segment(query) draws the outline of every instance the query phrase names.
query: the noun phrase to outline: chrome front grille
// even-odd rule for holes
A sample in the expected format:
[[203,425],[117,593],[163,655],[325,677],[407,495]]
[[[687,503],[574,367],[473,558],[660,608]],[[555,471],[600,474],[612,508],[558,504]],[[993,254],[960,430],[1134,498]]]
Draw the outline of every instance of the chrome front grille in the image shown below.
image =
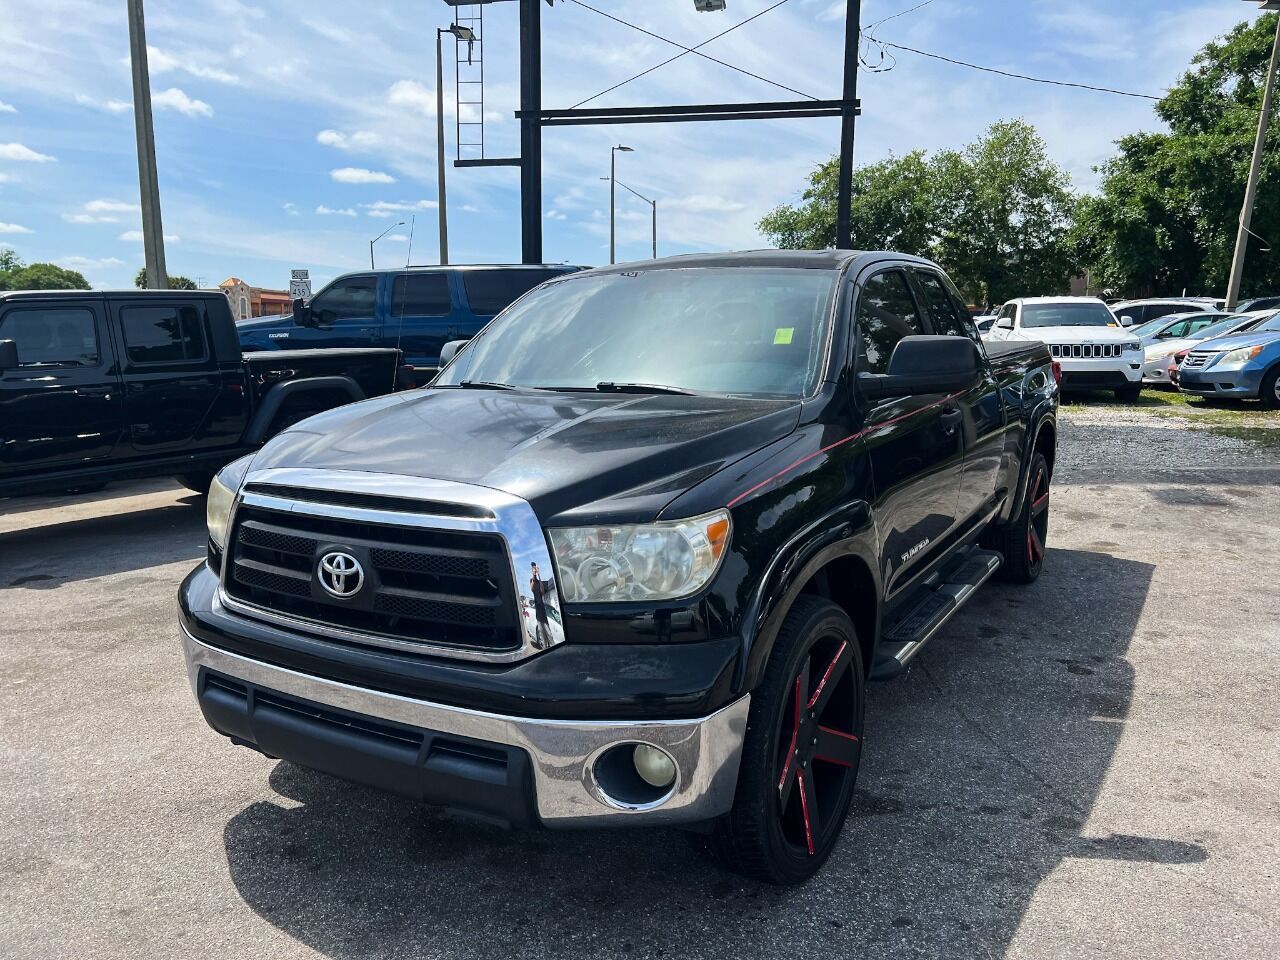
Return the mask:
[[[309,516],[245,505],[238,511],[230,549],[226,591],[231,597],[266,610],[391,639],[491,650],[515,650],[520,644],[510,564],[501,538],[494,534],[431,530],[418,527],[378,527],[337,518]],[[321,588],[315,571],[322,556],[332,550],[341,550],[359,559],[368,581],[351,599],[336,599]]]
[[1123,345],[1115,342],[1115,344],[1056,344],[1050,345],[1051,355],[1055,358],[1072,358],[1088,359],[1117,358],[1122,355]]
[[[540,524],[527,502],[495,490],[457,483],[356,472],[283,469],[252,474],[236,501],[222,571],[222,602],[232,612],[326,639],[464,659],[510,662],[562,642],[564,635],[554,568]],[[339,552],[358,562],[362,580],[348,595],[336,595],[321,583],[321,563]]]
[[1190,353],[1181,364],[1181,369],[1192,369],[1205,366],[1212,357],[1213,353]]

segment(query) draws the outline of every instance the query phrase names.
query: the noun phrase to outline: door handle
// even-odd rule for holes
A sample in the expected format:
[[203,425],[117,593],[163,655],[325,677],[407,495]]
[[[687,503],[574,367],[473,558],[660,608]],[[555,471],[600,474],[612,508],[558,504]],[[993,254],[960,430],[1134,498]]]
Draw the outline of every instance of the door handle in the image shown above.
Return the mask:
[[944,429],[944,433],[948,436],[955,433],[963,418],[963,411],[957,407],[948,407],[942,413],[940,419]]

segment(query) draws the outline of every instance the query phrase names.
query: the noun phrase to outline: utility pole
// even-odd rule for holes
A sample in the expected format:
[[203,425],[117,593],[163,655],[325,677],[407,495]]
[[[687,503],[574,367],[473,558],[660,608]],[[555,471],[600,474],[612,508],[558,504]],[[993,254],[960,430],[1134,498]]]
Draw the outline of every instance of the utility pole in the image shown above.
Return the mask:
[[540,264],[543,260],[541,167],[542,111],[541,80],[541,0],[519,0],[521,164],[521,216],[522,262],[526,264]]
[[148,288],[168,289],[168,279],[165,261],[163,232],[158,184],[143,7],[143,0],[127,0],[131,56],[132,77],[146,277]]
[[657,244],[657,200],[650,201],[652,209],[652,259],[658,259]]
[[611,147],[610,164],[610,239],[609,248],[610,264],[616,263],[616,156],[617,152],[634,152],[632,148],[621,145]]
[[860,0],[848,0],[846,18],[844,77],[837,208],[837,225],[835,245],[837,249],[848,249],[852,247],[851,223],[851,195],[855,125],[857,113],[857,82],[860,42]]
[[[1235,249],[1224,309],[1228,312],[1234,311],[1238,303],[1245,257],[1262,158],[1268,128],[1278,64],[1280,57],[1280,18],[1277,18],[1277,32],[1275,37],[1264,90],[1258,127],[1238,228]],[[1272,9],[1273,5],[1267,4],[1264,9]]]
[[445,158],[445,138],[442,52],[442,38],[446,30],[437,28],[436,45],[437,130],[437,142],[438,158],[437,169],[438,191],[439,260],[440,265],[449,265]]

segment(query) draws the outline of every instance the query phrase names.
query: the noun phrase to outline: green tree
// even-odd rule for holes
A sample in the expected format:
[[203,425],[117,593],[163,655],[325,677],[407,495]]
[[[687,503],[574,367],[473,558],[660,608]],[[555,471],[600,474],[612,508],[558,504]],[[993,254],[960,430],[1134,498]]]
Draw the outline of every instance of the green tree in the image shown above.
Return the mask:
[[[1169,127],[1168,133],[1137,133],[1118,140],[1118,153],[1100,168],[1103,178],[1098,195],[1080,199],[1071,240],[1080,260],[1089,267],[1096,283],[1109,285],[1132,295],[1222,292],[1226,285],[1234,248],[1236,230],[1278,14],[1267,14],[1250,24],[1242,23],[1198,52],[1186,72],[1155,109]],[[1265,153],[1251,229],[1267,241],[1250,240],[1242,290],[1248,295],[1280,289],[1280,259],[1262,250],[1280,242],[1280,130],[1273,121]]]
[[[199,289],[194,281],[181,275],[168,275],[168,289],[177,290],[194,290]],[[135,287],[143,289],[148,288],[146,267],[142,267],[134,278]]]
[[[854,170],[851,219],[854,246],[861,249],[884,249],[930,257],[943,264],[966,296],[975,302],[998,301],[1022,294],[1059,292],[1065,288],[1073,268],[1073,251],[1067,240],[1074,200],[1067,174],[1048,159],[1045,146],[1033,127],[1023,120],[995,122],[981,138],[961,151],[946,151],[929,158],[922,150]],[[783,248],[823,248],[835,245],[838,158],[833,158],[814,171],[798,205],[784,205],[765,215],[758,227],[773,242]]]
[[5,247],[0,247],[0,273],[7,273],[24,265],[13,248]]
[[[15,255],[0,262],[0,290],[88,289],[89,285],[83,275],[76,271],[66,269],[50,263],[35,263],[24,266]],[[3,263],[11,263],[16,265],[9,268],[4,268]]]

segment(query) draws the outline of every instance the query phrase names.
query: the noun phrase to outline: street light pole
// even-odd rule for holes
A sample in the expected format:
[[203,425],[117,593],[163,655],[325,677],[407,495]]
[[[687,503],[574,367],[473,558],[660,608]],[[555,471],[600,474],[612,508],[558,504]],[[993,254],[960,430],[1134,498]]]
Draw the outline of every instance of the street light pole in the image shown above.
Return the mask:
[[157,172],[143,7],[143,0],[128,0],[128,12],[134,109],[140,191],[144,252],[147,286],[156,289],[168,289]]
[[634,152],[632,148],[621,145],[611,147],[610,167],[610,264],[616,264],[616,152]]
[[375,238],[370,241],[370,257],[371,269],[376,269],[374,258],[374,245],[396,227],[404,225],[403,220],[389,227]]
[[1273,45],[1262,101],[1258,128],[1239,221],[1235,249],[1224,309],[1228,312],[1234,311],[1238,303],[1245,257],[1262,158],[1269,122],[1278,62],[1280,58],[1280,18],[1278,18],[1276,35]]
[[442,52],[442,37],[448,30],[437,28],[436,47],[437,126],[437,146],[438,158],[437,169],[438,191],[439,261],[440,265],[449,265],[445,160],[445,139]]
[[657,200],[650,201],[652,209],[652,255],[653,259],[657,259],[658,255],[657,250]]

